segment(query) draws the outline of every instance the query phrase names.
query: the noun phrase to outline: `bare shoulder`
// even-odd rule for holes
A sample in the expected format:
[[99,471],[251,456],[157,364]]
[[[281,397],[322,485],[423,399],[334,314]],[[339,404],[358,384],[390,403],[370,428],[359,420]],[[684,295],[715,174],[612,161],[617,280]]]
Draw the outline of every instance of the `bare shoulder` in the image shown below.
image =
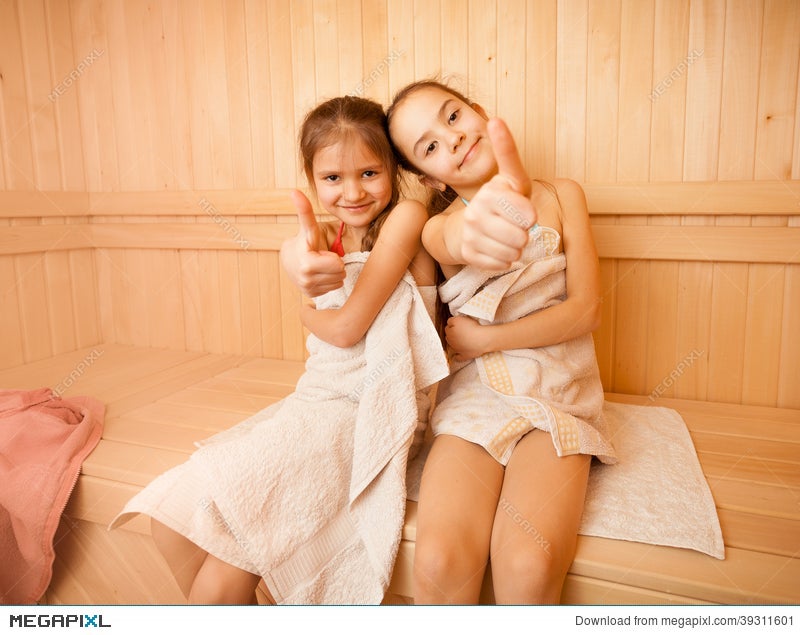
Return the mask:
[[387,229],[392,232],[397,231],[414,231],[419,233],[424,225],[428,218],[426,209],[424,205],[418,201],[411,199],[407,199],[401,201],[393,208],[385,222],[383,232]]
[[567,199],[563,202],[569,201],[574,203],[576,202],[585,206],[585,194],[583,189],[579,183],[571,179],[565,178],[558,178],[553,181],[553,184],[559,196],[562,200]]

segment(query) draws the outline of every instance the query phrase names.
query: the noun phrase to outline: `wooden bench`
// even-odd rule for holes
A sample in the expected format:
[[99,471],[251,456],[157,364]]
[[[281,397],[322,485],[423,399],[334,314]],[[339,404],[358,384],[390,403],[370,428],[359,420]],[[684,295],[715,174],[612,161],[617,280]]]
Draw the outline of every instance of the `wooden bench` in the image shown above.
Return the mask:
[[[281,274],[276,252],[282,240],[296,229],[285,191],[232,192],[0,193],[0,288],[1,298],[0,388],[56,387],[65,394],[90,394],[107,403],[104,438],[86,461],[58,532],[54,577],[43,601],[62,604],[177,603],[184,601],[151,540],[147,520],[142,517],[111,533],[104,527],[134,492],[190,454],[193,442],[232,425],[289,393],[303,369],[304,334],[297,318],[298,294]],[[686,550],[582,536],[561,600],[568,603],[799,603],[800,568],[800,335],[800,190],[796,184],[735,182],[586,187],[600,256],[605,294],[604,324],[594,335],[608,400],[676,408],[685,419],[716,502],[726,546],[725,561]],[[411,502],[387,602],[411,602],[416,506]],[[487,578],[484,601],[492,600]]]

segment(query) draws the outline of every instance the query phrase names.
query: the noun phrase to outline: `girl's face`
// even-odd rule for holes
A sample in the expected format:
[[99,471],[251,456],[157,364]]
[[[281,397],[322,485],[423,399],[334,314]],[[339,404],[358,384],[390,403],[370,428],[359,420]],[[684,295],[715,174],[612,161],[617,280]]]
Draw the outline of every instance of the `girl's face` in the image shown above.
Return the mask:
[[406,97],[395,110],[390,127],[391,136],[396,146],[411,163],[426,176],[422,180],[433,187],[439,187],[443,184],[449,185],[461,195],[468,198],[498,170],[487,134],[487,116],[479,105],[471,106],[438,87],[424,87]]
[[338,142],[317,151],[312,162],[314,186],[319,200],[324,209],[351,227],[367,227],[388,205],[392,196],[392,181],[390,171],[366,146],[360,139]]

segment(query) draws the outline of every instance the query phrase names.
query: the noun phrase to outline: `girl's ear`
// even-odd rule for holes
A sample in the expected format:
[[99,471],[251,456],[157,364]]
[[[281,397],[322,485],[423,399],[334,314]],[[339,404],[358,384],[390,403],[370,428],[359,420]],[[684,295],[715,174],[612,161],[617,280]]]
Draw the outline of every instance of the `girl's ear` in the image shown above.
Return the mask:
[[444,192],[446,189],[446,184],[433,177],[428,176],[423,174],[418,176],[420,183],[427,187],[438,190]]

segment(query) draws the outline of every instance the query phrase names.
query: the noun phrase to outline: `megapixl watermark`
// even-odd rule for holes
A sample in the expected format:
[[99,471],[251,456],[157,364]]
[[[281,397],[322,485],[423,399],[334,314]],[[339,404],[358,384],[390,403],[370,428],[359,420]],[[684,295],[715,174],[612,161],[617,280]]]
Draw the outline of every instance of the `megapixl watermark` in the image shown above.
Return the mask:
[[673,83],[683,75],[691,65],[703,55],[704,49],[698,50],[693,48],[688,55],[665,77],[657,84],[649,96],[649,99],[653,102],[671,87]]
[[550,554],[550,543],[544,537],[504,496],[498,503],[498,507],[504,511],[511,519],[517,525],[528,535],[532,537],[536,542],[546,553]]
[[59,397],[68,389],[92,366],[94,362],[102,356],[103,350],[92,349],[89,354],[84,357],[73,369],[70,374],[60,381],[52,391],[55,397]]
[[78,78],[97,60],[104,54],[104,50],[99,51],[95,48],[79,62],[77,66],[54,87],[48,97],[54,103],[56,99],[68,91]]
[[395,347],[381,362],[372,368],[369,373],[353,391],[348,395],[349,400],[358,401],[365,390],[369,389],[379,378],[385,374],[402,355],[402,347]]
[[649,396],[649,401],[653,401],[673,385],[694,363],[698,359],[706,352],[692,349],[676,366],[654,389]]
[[364,95],[365,91],[383,75],[392,63],[399,59],[406,53],[403,49],[399,51],[392,49],[387,56],[382,59],[363,80],[359,83],[351,94],[352,95],[360,97]]
[[217,225],[223,228],[225,232],[233,238],[238,245],[242,246],[245,251],[249,248],[249,243],[242,235],[238,229],[228,218],[224,216],[204,197],[199,202],[200,208],[212,218]]
[[57,627],[104,628],[111,627],[111,624],[105,623],[103,614],[88,615],[84,614],[11,614],[9,622],[9,628],[50,628]]

